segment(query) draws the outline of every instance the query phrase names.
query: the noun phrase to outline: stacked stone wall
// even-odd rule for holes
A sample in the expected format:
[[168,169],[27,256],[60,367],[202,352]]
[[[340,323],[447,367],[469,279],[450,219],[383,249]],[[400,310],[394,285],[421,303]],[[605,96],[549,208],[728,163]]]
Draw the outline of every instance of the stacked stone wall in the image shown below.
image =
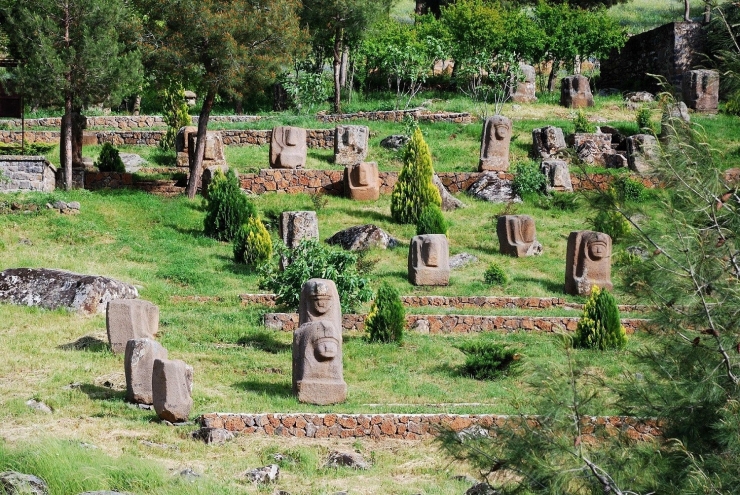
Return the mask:
[[324,122],[336,122],[360,120],[401,122],[408,116],[413,117],[416,121],[421,122],[439,123],[441,122],[470,124],[473,120],[472,116],[466,112],[462,113],[440,112],[436,113],[418,109],[411,109],[409,110],[383,111],[363,112],[340,114],[321,114],[317,115],[317,119]]
[[[167,125],[162,116],[112,116],[104,116],[86,117],[87,128],[102,127],[126,130],[140,128],[163,127]],[[242,123],[254,122],[260,119],[260,116],[237,115],[230,116],[209,116],[209,122]],[[61,117],[51,117],[53,118],[29,119],[25,120],[25,127],[61,127]],[[0,122],[12,127],[16,127],[20,128],[22,125],[21,119],[0,119]],[[191,123],[196,126],[199,120],[198,116],[191,116]]]
[[[420,440],[435,437],[441,428],[450,428],[457,432],[476,426],[487,429],[498,428],[517,428],[517,421],[525,420],[529,427],[537,427],[539,423],[536,416],[524,417],[488,414],[459,415],[447,414],[315,414],[283,413],[245,414],[212,413],[203,415],[197,420],[201,427],[224,429],[237,434],[250,434],[305,438],[354,438]],[[641,419],[625,416],[582,416],[580,424],[582,441],[589,444],[597,443],[604,438],[622,436],[634,441],[662,441],[661,423],[653,419]]]
[[44,157],[36,156],[19,156],[9,155],[7,156],[0,156],[0,170],[2,173],[2,180],[0,180],[0,192],[36,191],[50,192],[55,189],[57,169],[47,161]]

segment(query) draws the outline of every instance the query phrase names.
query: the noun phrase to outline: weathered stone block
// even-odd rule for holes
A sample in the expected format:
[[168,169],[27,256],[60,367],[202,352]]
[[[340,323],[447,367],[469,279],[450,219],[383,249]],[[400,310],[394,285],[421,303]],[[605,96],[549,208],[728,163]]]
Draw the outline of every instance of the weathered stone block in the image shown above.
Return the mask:
[[351,199],[361,201],[374,201],[379,199],[380,191],[380,183],[377,162],[363,162],[345,167],[343,181],[345,189],[345,195]]
[[303,239],[319,239],[318,219],[315,211],[288,211],[281,214],[279,229],[281,238],[286,245],[291,249],[296,248]]
[[193,376],[193,368],[180,360],[155,359],[153,364],[152,379],[152,390],[153,404],[156,414],[160,419],[175,423],[187,421],[193,404],[192,396]]
[[305,165],[307,153],[306,130],[301,128],[285,126],[280,126],[273,129],[270,144],[270,167],[278,169],[292,169],[303,168]]
[[147,338],[153,338],[158,331],[159,315],[159,308],[151,302],[138,299],[116,299],[108,303],[106,322],[108,339],[112,350],[117,354],[124,353],[128,341],[132,339]]
[[683,75],[682,84],[683,99],[688,107],[698,112],[709,113],[717,113],[718,109],[719,91],[719,81],[720,77],[718,72],[714,70],[701,70],[689,70]]
[[537,101],[536,92],[536,74],[535,69],[533,66],[522,63],[519,64],[520,69],[523,74],[523,79],[517,81],[512,85],[510,99],[516,103],[531,103]]
[[153,366],[156,359],[165,360],[169,357],[166,349],[156,341],[146,338],[129,340],[126,344],[124,359],[124,365],[126,381],[126,400],[133,403],[146,404],[153,404],[152,387]]
[[594,102],[590,87],[589,81],[585,76],[579,75],[572,75],[562,79],[561,84],[561,92],[560,105],[569,108],[581,108],[593,106]]
[[566,257],[565,292],[572,295],[588,295],[594,286],[611,290],[613,286],[610,278],[611,264],[612,240],[610,236],[604,233],[586,230],[571,232],[568,239]]
[[562,160],[550,159],[543,160],[540,166],[540,170],[547,178],[547,183],[546,187],[547,191],[572,192],[573,188],[570,176],[568,163]]
[[547,126],[543,128],[533,129],[532,133],[533,145],[533,156],[536,158],[550,158],[567,147],[562,129],[554,126]]
[[335,158],[335,163],[345,165],[353,165],[361,163],[367,156],[368,152],[369,130],[368,126],[340,125],[335,128],[334,148]]
[[626,139],[628,165],[630,169],[640,174],[645,174],[650,172],[653,167],[651,163],[659,157],[659,147],[657,139],[653,135],[645,134],[640,134],[631,136]]
[[449,251],[447,237],[443,234],[429,234],[412,237],[408,259],[408,272],[409,282],[418,286],[429,286],[448,285],[450,273],[449,260]]
[[512,123],[510,119],[500,115],[496,115],[488,118],[484,121],[480,154],[479,171],[506,171],[509,167],[509,151],[512,127]]
[[506,215],[498,217],[497,223],[497,234],[500,246],[500,253],[516,257],[524,257],[538,255],[542,254],[542,245],[536,240],[536,231],[534,219],[527,215]]

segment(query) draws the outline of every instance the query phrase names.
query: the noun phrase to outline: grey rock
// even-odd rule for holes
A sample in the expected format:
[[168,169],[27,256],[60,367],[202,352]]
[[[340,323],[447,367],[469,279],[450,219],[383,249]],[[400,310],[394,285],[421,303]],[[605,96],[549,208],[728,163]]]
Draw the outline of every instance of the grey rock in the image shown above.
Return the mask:
[[34,399],[31,399],[26,402],[27,406],[37,411],[49,414],[52,414],[52,410],[49,406],[42,402]]
[[244,476],[251,482],[255,484],[275,483],[278,479],[280,470],[278,465],[274,464],[271,464],[260,468],[257,468],[247,471]]
[[626,252],[630,254],[638,257],[645,260],[649,258],[649,252],[645,248],[635,245],[626,247]]
[[109,301],[116,299],[133,299],[139,296],[137,289],[132,285],[102,276],[78,274],[66,271],[49,269],[12,268],[0,272],[0,300],[15,304],[30,306],[38,306],[49,309],[65,308],[84,314],[104,313]]
[[473,263],[478,261],[478,258],[468,253],[465,252],[449,257],[449,263],[450,269],[455,269],[460,268],[468,264]]
[[567,192],[573,192],[573,188],[570,176],[568,163],[562,160],[550,159],[542,160],[540,167],[540,171],[547,177],[547,183],[546,188],[548,192],[552,191]]
[[480,438],[486,438],[490,436],[489,431],[482,427],[478,425],[472,425],[460,431],[456,434],[457,438],[462,442],[465,442],[466,440]]
[[131,173],[138,171],[141,167],[146,165],[147,161],[143,159],[140,155],[132,153],[120,153],[119,155],[125,167],[126,172]]
[[442,201],[441,209],[444,211],[451,211],[460,208],[465,207],[464,203],[456,198],[450,193],[436,174],[433,174],[433,183],[438,190],[440,194]]
[[533,129],[532,133],[533,143],[532,153],[535,158],[541,158],[545,159],[550,158],[567,147],[562,129],[554,126],[547,126],[543,128]]
[[49,495],[48,487],[44,480],[38,477],[32,475],[20,473],[13,471],[0,472],[0,491],[7,495]]
[[380,142],[380,146],[388,149],[397,150],[405,146],[409,139],[409,137],[404,135],[392,135],[385,138]]
[[499,495],[500,492],[496,490],[487,483],[483,482],[475,485],[466,491],[464,495]]
[[453,480],[464,482],[471,485],[474,485],[479,483],[479,481],[475,478],[469,475],[457,475],[452,477]]
[[653,136],[648,134],[638,134],[627,138],[627,153],[628,165],[630,169],[640,174],[645,174],[651,172],[653,168],[652,162],[657,160],[660,152],[657,139]]
[[340,245],[343,249],[353,251],[358,251],[376,247],[383,249],[396,247],[399,243],[399,241],[380,228],[372,224],[368,224],[349,228],[336,233],[325,241],[331,245]]
[[182,470],[178,473],[180,477],[181,477],[190,482],[195,482],[199,477],[200,479],[201,475],[197,473],[190,468],[187,468]]
[[223,444],[234,439],[235,437],[233,433],[223,428],[202,428],[193,433],[193,438],[203,440],[207,444]]
[[496,203],[521,202],[521,198],[515,195],[512,188],[512,181],[505,179],[499,178],[498,174],[494,172],[481,173],[477,180],[470,187],[467,192],[477,198],[486,201]]
[[81,204],[80,203],[76,201],[72,201],[72,202],[67,203],[67,208],[73,210],[80,210],[81,206]]
[[361,454],[354,452],[349,452],[331,451],[326,462],[326,467],[350,467],[354,469],[364,470],[369,469],[370,466]]
[[430,334],[430,325],[428,320],[424,319],[418,319],[411,325],[410,330],[415,333],[426,335]]

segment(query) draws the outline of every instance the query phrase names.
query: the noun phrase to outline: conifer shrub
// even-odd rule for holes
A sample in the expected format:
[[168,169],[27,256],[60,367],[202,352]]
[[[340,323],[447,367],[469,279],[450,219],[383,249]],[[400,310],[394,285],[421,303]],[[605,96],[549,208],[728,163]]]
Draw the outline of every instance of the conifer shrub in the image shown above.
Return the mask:
[[516,351],[505,346],[497,343],[485,340],[479,340],[465,343],[454,346],[465,354],[466,360],[460,370],[463,375],[471,377],[478,380],[494,380],[515,372],[519,365],[521,356]]
[[365,326],[370,342],[399,343],[403,340],[403,333],[406,325],[405,320],[405,311],[398,291],[391,286],[387,282],[383,282],[379,288],[375,299],[365,320]]
[[492,286],[497,285],[505,285],[508,280],[506,273],[498,264],[492,262],[488,267],[484,273],[484,282],[487,284]]
[[541,172],[537,163],[533,161],[525,161],[516,164],[514,170],[514,177],[512,183],[513,192],[517,195],[524,198],[529,197],[538,196],[546,191],[547,179],[545,175]]
[[573,343],[574,347],[598,349],[600,350],[621,349],[626,346],[627,340],[625,329],[621,324],[619,312],[615,298],[607,291],[594,286],[584,308],[582,316],[578,323]]
[[116,172],[121,173],[125,172],[125,165],[120,157],[119,152],[111,143],[103,143],[98,159],[94,164],[101,172]]
[[434,173],[432,165],[431,153],[420,130],[417,126],[414,131],[402,154],[404,164],[398,176],[397,182],[393,189],[391,201],[391,212],[393,220],[399,223],[416,224],[424,208],[432,204],[441,206],[441,197],[439,192],[432,182]]
[[656,125],[651,119],[652,114],[651,109],[647,106],[643,106],[637,110],[636,115],[636,122],[641,132],[645,132],[650,134],[655,135],[657,130]]
[[161,95],[163,103],[163,119],[167,126],[167,131],[159,143],[160,148],[164,150],[171,150],[175,148],[176,135],[181,127],[191,125],[192,121],[185,98],[184,89],[181,84],[176,84],[171,87],[164,90]]
[[441,208],[434,204],[426,206],[422,211],[416,223],[416,235],[437,234],[442,234],[447,235],[449,227],[448,223],[444,217]]
[[258,216],[252,216],[247,221],[238,231],[234,239],[234,245],[233,249],[235,261],[253,267],[270,260],[272,253],[272,240],[269,233]]
[[256,209],[239,187],[239,181],[233,170],[229,169],[225,175],[221,170],[217,170],[208,188],[208,197],[205,201],[206,214],[204,221],[204,229],[205,235],[223,241],[232,241],[242,226],[251,217],[256,216]]

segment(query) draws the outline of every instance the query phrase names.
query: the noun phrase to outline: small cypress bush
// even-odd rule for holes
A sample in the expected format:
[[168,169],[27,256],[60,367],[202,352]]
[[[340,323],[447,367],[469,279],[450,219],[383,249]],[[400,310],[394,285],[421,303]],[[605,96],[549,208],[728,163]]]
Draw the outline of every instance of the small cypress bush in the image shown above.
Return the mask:
[[507,276],[504,270],[496,263],[491,263],[488,267],[484,273],[484,279],[485,283],[492,286],[495,285],[505,285],[508,280]]
[[517,163],[514,170],[514,177],[512,183],[512,188],[514,193],[521,197],[540,195],[546,191],[547,179],[545,175],[541,172],[537,163],[533,161],[526,161]]
[[213,179],[208,187],[208,197],[206,201],[206,215],[204,221],[204,229],[205,235],[223,241],[232,241],[242,226],[251,217],[257,214],[254,206],[240,189],[238,178],[231,168],[225,174],[219,170],[214,174]]
[[466,355],[466,360],[461,369],[461,374],[480,380],[494,380],[511,373],[515,372],[520,362],[520,355],[514,350],[490,341],[481,340],[479,341],[468,342],[455,346]]
[[393,189],[391,201],[391,212],[393,220],[399,223],[416,224],[424,208],[432,204],[441,206],[441,197],[439,192],[432,182],[434,173],[432,165],[431,153],[420,130],[417,126],[403,152],[403,167],[399,173],[397,182]]
[[656,125],[651,119],[652,113],[650,108],[646,106],[642,106],[636,113],[636,122],[641,132],[646,132],[655,135],[656,133]]
[[386,281],[379,287],[376,297],[366,318],[365,322],[365,326],[370,342],[399,343],[402,341],[405,327],[405,311],[398,291],[391,286]]
[[125,166],[120,157],[119,152],[111,143],[103,143],[98,159],[94,164],[101,172],[116,172],[121,173],[125,172]]
[[626,346],[627,340],[625,329],[621,324],[619,312],[615,298],[606,290],[602,290],[595,286],[586,304],[581,318],[578,323],[575,336],[573,342],[575,347],[604,350],[613,349],[621,349]]
[[272,255],[272,240],[267,230],[261,221],[258,216],[252,216],[247,221],[239,230],[234,239],[234,257],[236,262],[252,266],[269,261]]
[[416,224],[416,235],[437,234],[442,234],[447,235],[449,226],[443,215],[441,208],[434,204],[426,206],[422,211]]

